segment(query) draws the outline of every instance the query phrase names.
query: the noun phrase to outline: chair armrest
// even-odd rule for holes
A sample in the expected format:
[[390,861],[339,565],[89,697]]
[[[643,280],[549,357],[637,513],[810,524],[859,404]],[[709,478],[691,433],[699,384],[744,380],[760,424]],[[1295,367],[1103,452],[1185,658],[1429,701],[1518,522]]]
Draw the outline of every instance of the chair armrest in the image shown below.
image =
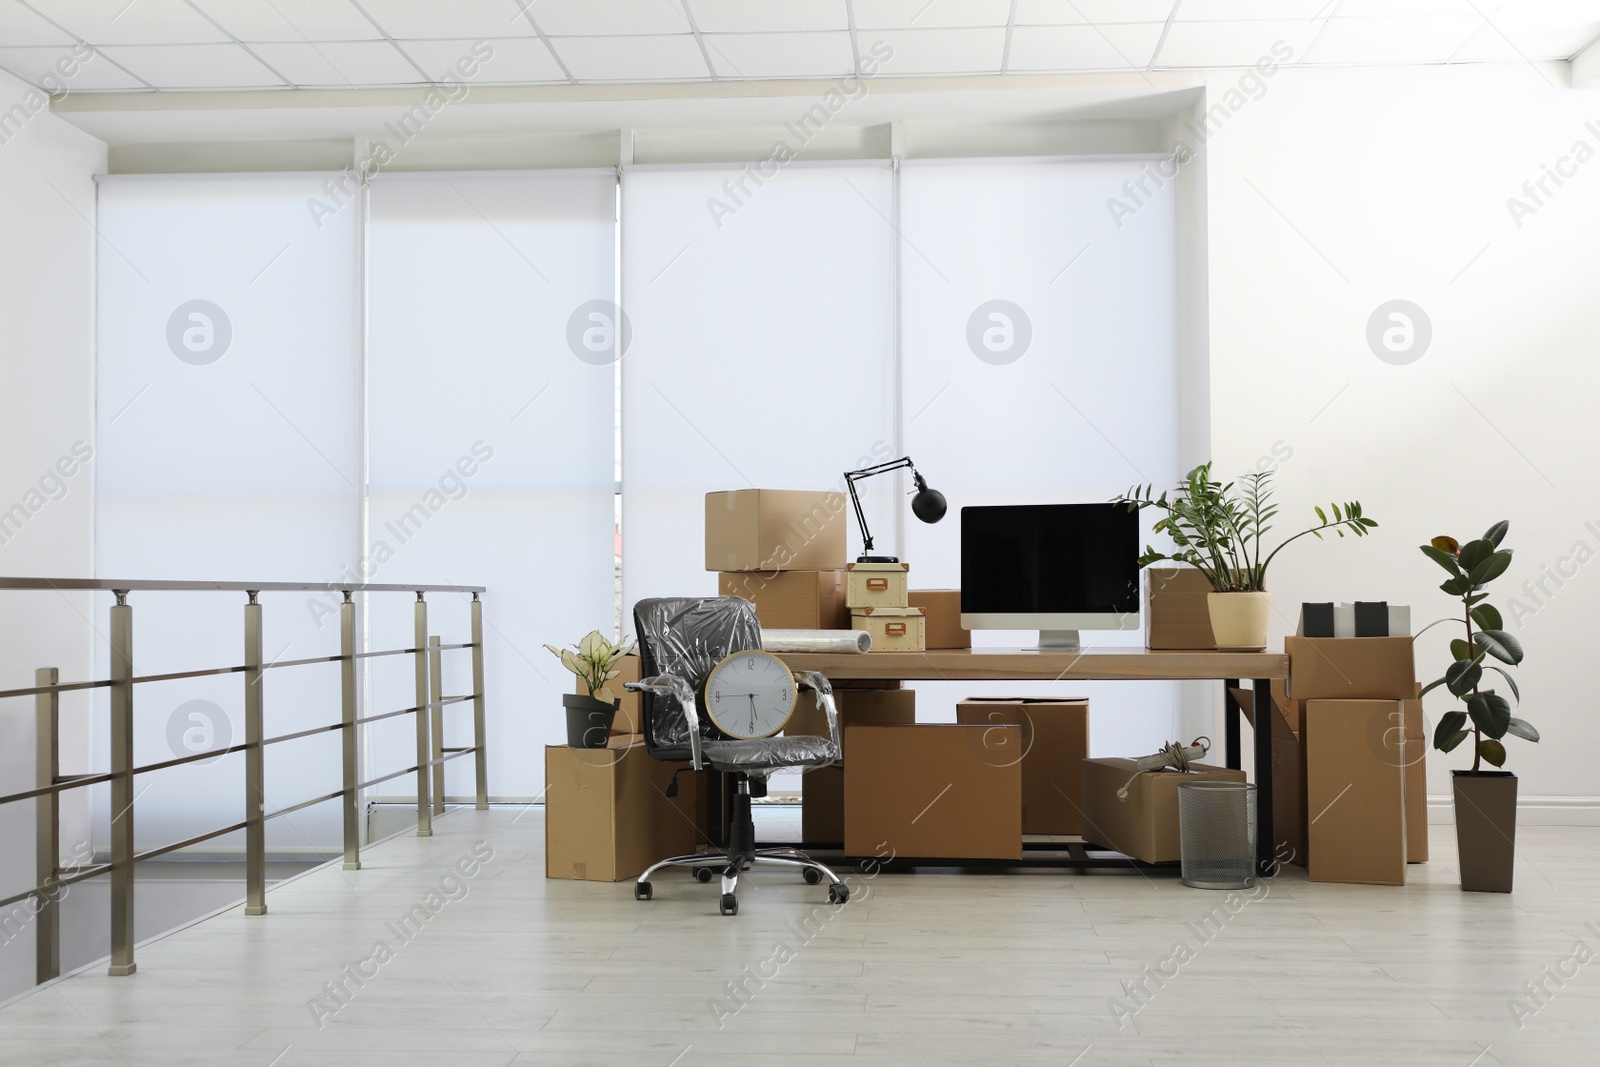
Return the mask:
[[700,725],[694,689],[685,679],[669,675],[661,675],[623,684],[626,690],[635,692],[644,691],[673,696],[683,708],[688,727],[693,770],[703,770]]
[[824,675],[817,671],[797,670],[791,672],[799,684],[816,692],[817,700],[825,715],[828,725],[830,737],[836,752],[842,754],[842,741],[839,728],[837,708],[830,682]]

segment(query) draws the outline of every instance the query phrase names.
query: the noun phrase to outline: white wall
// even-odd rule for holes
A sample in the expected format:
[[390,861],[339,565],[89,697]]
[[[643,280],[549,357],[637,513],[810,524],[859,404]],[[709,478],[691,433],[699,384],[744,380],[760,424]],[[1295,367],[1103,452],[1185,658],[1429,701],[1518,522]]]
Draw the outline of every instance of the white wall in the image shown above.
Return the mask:
[[[1275,603],[1272,641],[1291,631],[1302,600],[1384,599],[1410,605],[1421,623],[1449,614],[1453,602],[1436,588],[1444,573],[1415,548],[1441,532],[1464,540],[1507,517],[1515,560],[1493,598],[1529,652],[1521,677],[1525,716],[1543,731],[1544,743],[1507,742],[1524,800],[1552,810],[1543,817],[1600,821],[1592,753],[1599,739],[1589,675],[1600,590],[1600,565],[1564,562],[1581,543],[1585,561],[1600,552],[1600,478],[1593,463],[1600,327],[1600,158],[1592,158],[1518,225],[1506,202],[1583,141],[1588,157],[1600,152],[1600,92],[1567,90],[1562,67],[1521,65],[1280,72],[1214,129],[1208,144],[1212,451],[1222,472],[1241,472],[1277,449],[1293,453],[1279,468],[1282,532],[1311,517],[1312,504],[1357,498],[1381,525],[1370,540],[1295,545],[1268,576]],[[1366,323],[1380,303],[1410,299],[1432,320],[1432,346],[1409,366],[1382,363],[1367,346]],[[1419,676],[1428,681],[1442,672],[1447,638],[1443,626],[1418,641]],[[1430,758],[1430,794],[1449,794],[1448,769],[1468,765],[1464,750]],[[1521,589],[1546,567],[1576,572],[1536,602]],[[1236,72],[1211,78],[1210,99],[1239,84]],[[1429,728],[1451,701],[1428,697]],[[1513,619],[1513,596],[1536,612]]]
[[[0,77],[0,262],[0,513],[11,513],[9,522],[0,516],[0,575],[86,576],[92,573],[91,538],[93,461],[65,465],[73,475],[61,479],[54,465],[80,441],[92,446],[92,311],[94,190],[91,175],[105,166],[106,146],[48,113],[40,96],[9,75]],[[0,592],[0,690],[32,686],[35,667],[58,666],[64,679],[89,677],[93,636],[87,596]],[[34,783],[33,699],[0,700],[0,794],[31,788]],[[0,898],[33,885],[33,804],[24,802],[0,808]],[[0,990],[14,989],[33,976],[33,937],[30,929],[0,944]],[[62,717],[70,735],[64,768],[78,771],[87,748],[87,698],[65,698]],[[62,841],[67,850],[87,833],[85,797],[68,794]],[[20,103],[26,118],[10,109]],[[21,504],[26,518],[11,510]]]

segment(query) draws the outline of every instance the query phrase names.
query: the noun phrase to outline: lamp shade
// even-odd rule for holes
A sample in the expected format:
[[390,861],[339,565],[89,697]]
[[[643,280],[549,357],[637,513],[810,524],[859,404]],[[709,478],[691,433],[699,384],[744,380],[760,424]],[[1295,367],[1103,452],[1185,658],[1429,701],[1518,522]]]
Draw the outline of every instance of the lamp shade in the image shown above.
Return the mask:
[[930,524],[939,522],[947,512],[947,503],[943,493],[924,486],[914,495],[911,505],[914,514],[919,520]]

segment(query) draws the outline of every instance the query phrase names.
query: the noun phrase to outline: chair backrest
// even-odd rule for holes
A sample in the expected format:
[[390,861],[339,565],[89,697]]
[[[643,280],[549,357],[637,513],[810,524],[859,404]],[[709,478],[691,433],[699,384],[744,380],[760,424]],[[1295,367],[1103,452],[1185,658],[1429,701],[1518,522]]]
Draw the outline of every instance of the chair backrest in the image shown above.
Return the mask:
[[[636,603],[634,618],[641,659],[641,676],[672,675],[686,680],[698,693],[714,666],[733,652],[761,648],[760,626],[752,602],[736,597],[649,598]],[[643,728],[646,745],[651,754],[665,759],[686,759],[689,746],[688,724],[680,702],[667,694],[642,693]],[[723,737],[701,708],[700,731],[703,738]]]

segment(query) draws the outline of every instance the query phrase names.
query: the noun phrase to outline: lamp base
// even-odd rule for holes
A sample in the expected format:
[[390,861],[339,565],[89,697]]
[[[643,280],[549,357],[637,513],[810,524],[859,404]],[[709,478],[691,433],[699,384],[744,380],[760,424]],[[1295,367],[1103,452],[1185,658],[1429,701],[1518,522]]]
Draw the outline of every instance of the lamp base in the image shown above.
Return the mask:
[[861,563],[900,563],[899,558],[894,556],[874,555],[862,555],[857,558],[856,562]]

